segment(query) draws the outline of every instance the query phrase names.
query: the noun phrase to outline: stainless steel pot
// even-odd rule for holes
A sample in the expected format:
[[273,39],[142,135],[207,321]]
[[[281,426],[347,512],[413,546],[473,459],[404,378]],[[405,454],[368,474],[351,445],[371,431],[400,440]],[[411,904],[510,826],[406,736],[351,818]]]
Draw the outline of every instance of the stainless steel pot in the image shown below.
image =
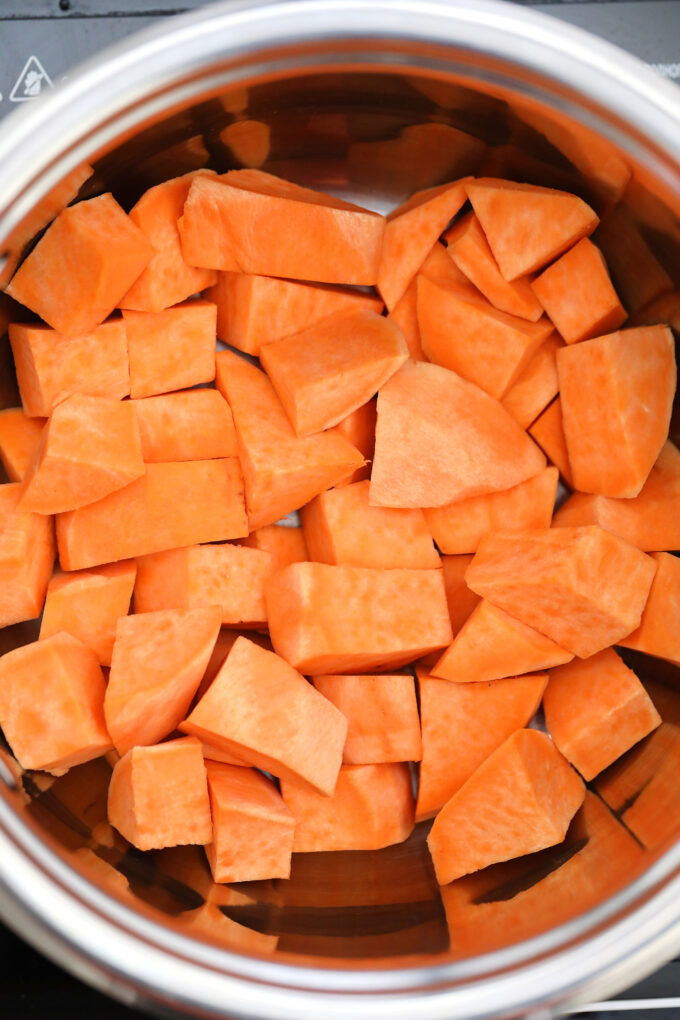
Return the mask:
[[[680,94],[628,55],[557,22],[503,3],[412,0],[293,0],[281,3],[226,3],[168,23],[95,59],[52,96],[11,117],[0,135],[0,246],[8,273],[21,249],[83,182],[81,197],[108,189],[130,203],[151,183],[202,164],[224,169],[244,161],[384,210],[418,188],[476,170],[570,188],[583,194],[627,232],[602,234],[628,305],[641,304],[677,285],[680,274]],[[680,945],[680,848],[670,827],[619,880],[615,895],[602,867],[602,903],[564,923],[523,941],[482,931],[476,955],[454,951],[419,829],[406,845],[375,854],[314,855],[298,866],[291,883],[255,883],[221,890],[211,885],[197,850],[166,851],[144,860],[129,852],[104,821],[105,763],[82,766],[60,779],[19,773],[7,753],[0,756],[0,913],[19,933],[73,972],[127,1002],[196,1015],[303,1020],[320,1016],[433,1020],[448,1018],[541,1017],[618,990],[669,959]],[[29,624],[0,631],[0,651],[32,639],[36,628]],[[0,388],[3,405],[16,398],[8,368]],[[258,125],[234,132],[232,125],[246,120]]]

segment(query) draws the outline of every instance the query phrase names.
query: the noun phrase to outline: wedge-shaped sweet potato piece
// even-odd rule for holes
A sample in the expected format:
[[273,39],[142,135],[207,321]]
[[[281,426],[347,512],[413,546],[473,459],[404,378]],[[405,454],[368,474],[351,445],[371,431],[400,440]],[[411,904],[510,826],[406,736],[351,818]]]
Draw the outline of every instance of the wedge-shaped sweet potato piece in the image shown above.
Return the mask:
[[483,761],[515,731],[528,725],[538,708],[547,682],[547,675],[520,676],[483,683],[454,684],[432,676],[420,666],[417,670],[419,688],[422,735],[422,755],[415,819],[421,820],[434,816],[473,774]]
[[639,494],[667,438],[676,383],[676,367],[673,335],[668,327],[652,326],[629,329],[567,347],[557,352],[557,361],[564,429],[574,485],[578,490],[613,497],[631,498]]
[[473,497],[441,507],[424,510],[427,525],[440,550],[446,554],[474,553],[482,537],[490,531],[521,531],[530,528],[550,527],[558,482],[558,473],[556,467],[548,467],[533,477],[508,490]]
[[129,217],[146,237],[155,250],[152,259],[119,302],[119,307],[142,311],[157,312],[181,302],[215,283],[216,272],[188,266],[183,259],[177,222],[182,215],[185,202],[194,177],[213,173],[203,169],[162,182],[148,189],[130,210]]
[[51,517],[19,511],[18,507],[21,491],[21,483],[0,484],[0,623],[1,627],[38,617],[42,611],[55,557],[54,521]]
[[195,544],[244,537],[248,531],[245,509],[243,482],[238,459],[227,459],[146,465],[145,474],[138,480],[97,502],[58,516],[57,533],[60,563],[65,570],[81,569],[112,561]]
[[667,553],[662,552],[651,554],[657,563],[657,568],[639,627],[629,635],[618,642],[621,646],[637,650],[680,665],[680,558]]
[[130,371],[130,395],[135,399],[211,382],[215,377],[216,307],[213,303],[195,299],[155,313],[123,310],[123,315],[127,336]]
[[375,505],[400,508],[440,506],[477,495],[510,488],[539,473],[546,466],[543,454],[498,402],[478,387],[445,368],[421,362],[407,362],[382,388],[379,395],[375,455],[371,479],[370,500]]
[[225,543],[196,545],[153,554],[138,558],[138,574],[135,589],[135,611],[145,613],[163,609],[184,609],[215,605],[220,608],[222,624],[235,625],[265,626],[267,619],[264,595],[265,582],[274,570],[273,557],[265,551]]
[[588,205],[575,195],[549,188],[492,178],[479,178],[466,184],[467,193],[502,275],[510,282],[545,266],[583,237],[591,234],[598,224],[598,217]]
[[673,290],[673,282],[654,254],[627,210],[620,205],[608,212],[600,224],[594,239],[603,252],[616,288],[629,314],[634,313],[662,295]]
[[276,651],[296,668],[308,674],[359,673],[395,668],[450,643],[451,632],[442,573],[438,570],[389,570],[310,563],[292,564],[267,579],[265,590],[271,640]]
[[456,957],[467,957],[492,951],[540,934],[593,908],[628,883],[641,870],[645,855],[639,844],[596,795],[587,792],[584,802],[572,821],[563,847],[527,858],[494,866],[454,882],[441,891],[451,938],[451,949]]
[[189,844],[207,845],[213,836],[206,773],[199,740],[182,738],[149,747],[132,747],[114,767],[108,794],[108,815],[110,823],[134,846],[142,851]]
[[551,671],[543,702],[546,725],[558,748],[588,782],[659,725],[661,719],[641,682],[612,649],[606,649],[588,659],[569,663]]
[[432,675],[457,683],[483,682],[545,670],[570,661],[574,655],[540,633],[483,599],[476,607],[460,629],[453,642],[431,669]]
[[422,511],[417,509],[395,509],[369,505],[370,482],[366,480],[344,487],[329,490],[321,494],[301,510],[301,517],[309,559],[322,563],[381,568],[438,569],[441,564]]
[[465,578],[465,574],[473,558],[473,554],[468,555],[441,555],[441,563],[443,571],[445,588],[450,618],[454,637],[459,631],[465,621],[480,601],[480,597],[468,587]]
[[42,324],[12,323],[9,332],[23,407],[27,415],[34,417],[48,417],[59,402],[76,393],[120,399],[128,395],[130,391],[127,341],[125,325],[122,320],[111,320],[95,327],[92,331],[66,336]]
[[377,287],[389,311],[393,310],[441,233],[467,200],[467,196],[464,185],[467,179],[457,181],[418,192],[387,215],[377,283]]
[[131,403],[74,393],[55,408],[43,432],[33,461],[24,476],[19,509],[46,514],[63,513],[93,503],[130,484],[143,475],[145,470],[137,420]]
[[345,717],[286,662],[278,656],[241,637],[235,643],[210,687],[180,728],[281,778],[291,778],[307,784],[328,797],[334,790],[341,762],[347,724]]
[[136,416],[139,429],[144,462],[176,462],[190,460],[203,460],[238,456],[238,450],[233,418],[229,406],[220,393],[211,389],[202,388],[154,396],[131,401]]
[[369,309],[361,309],[327,318],[296,335],[262,346],[260,353],[261,363],[267,373],[297,435],[307,436],[338,424],[349,414],[366,403],[408,358],[408,351],[401,331],[393,322]]
[[249,531],[277,521],[363,465],[363,456],[337,432],[330,432],[302,438],[297,437],[275,392],[265,373],[231,352],[225,351],[217,355],[217,386],[230,404],[238,437],[241,464],[245,481]]
[[519,729],[488,757],[438,814],[428,837],[428,843],[439,884],[443,885],[481,868],[555,845],[564,839],[571,819],[583,802],[585,795],[584,783],[546,734],[530,729]]
[[85,571],[66,573],[56,571],[49,583],[40,627],[40,639],[43,640],[61,631],[70,634],[92,649],[101,665],[110,667],[117,623],[119,618],[128,614],[136,575],[135,561],[122,561]]
[[335,426],[335,430],[348,442],[359,451],[367,462],[345,479],[341,480],[335,484],[336,488],[370,478],[371,468],[375,446],[375,435],[377,416],[377,399],[372,399],[351,413]]
[[13,753],[23,768],[53,771],[61,771],[103,755],[113,746],[105,725],[103,708],[105,680],[94,652],[68,633],[58,633],[47,639],[16,648],[0,658],[0,725]]
[[504,396],[502,402],[504,407],[523,428],[527,428],[535,421],[557,394],[559,390],[559,381],[557,372],[556,353],[563,344],[557,333],[553,333],[541,346]]
[[598,248],[587,238],[583,238],[532,282],[531,286],[563,339],[569,344],[606,334],[618,329],[626,318],[626,313],[611,282],[604,257]]
[[289,877],[295,824],[295,820],[273,783],[254,769],[237,767],[210,761],[206,763],[213,829],[212,841],[205,847],[214,882],[245,882]]
[[469,285],[446,285],[421,274],[418,279],[417,315],[423,352],[430,361],[454,371],[483,389],[493,397],[500,400],[524,369],[552,331],[552,323],[545,317],[536,322],[510,315],[497,309]]
[[313,682],[316,689],[335,705],[348,720],[348,729],[343,754],[343,764],[358,765],[391,762],[419,761],[422,754],[422,744],[414,680],[410,674],[379,674],[371,676],[324,675],[315,677]]
[[0,411],[0,460],[10,482],[20,482],[34,457],[45,422],[40,418],[29,418],[22,408],[5,408]]
[[246,353],[258,356],[262,346],[303,331],[327,317],[364,308],[380,313],[383,302],[375,295],[343,288],[310,284],[297,281],[237,272],[220,272],[214,286],[205,291],[205,298],[217,305],[217,335],[220,340]]
[[444,234],[448,247],[448,253],[456,265],[493,306],[506,313],[536,322],[543,315],[543,306],[531,288],[529,277],[520,277],[510,283],[502,276],[479,221],[475,214],[471,213]]
[[271,557],[273,571],[294,562],[303,562],[309,559],[302,528],[275,524],[265,526],[252,532],[248,537],[241,540],[240,544],[247,547],[268,553]]
[[199,177],[194,179],[185,206],[180,228],[184,258],[191,265],[269,276],[350,285],[373,285],[377,282],[385,221],[382,216],[328,195],[299,186],[258,170],[236,170],[217,178]]
[[[198,689],[196,697],[196,701],[200,700],[207,690],[224,663],[229,653],[239,637],[244,637],[269,651],[273,651],[271,643],[267,634],[254,631],[249,631],[232,627],[221,627],[211,656]],[[230,757],[207,755],[205,757],[215,757],[215,760],[223,760],[230,764]]]
[[629,634],[639,624],[657,564],[637,548],[596,526],[507,533],[492,533],[482,539],[466,575],[466,583],[480,595],[581,658],[587,658]]
[[122,756],[135,745],[152,745],[172,733],[185,717],[211,656],[220,627],[220,612],[218,607],[205,606],[200,608],[142,613],[120,618],[117,625],[109,678],[104,705],[107,726],[117,750]]
[[[14,275],[6,290],[15,300],[28,307],[55,329],[66,335],[80,334],[94,329],[112,312],[121,298],[149,263],[155,252],[154,247],[109,193],[67,207],[59,214]],[[68,273],[62,270],[68,264]]]
[[[561,397],[557,396],[538,417],[527,431],[545,453],[551,463],[557,467],[562,478],[570,488],[574,488],[572,473],[563,425]],[[592,523],[585,521],[575,523]]]
[[342,765],[333,796],[326,797],[293,781],[283,780],[281,786],[283,799],[295,819],[294,853],[351,850],[372,850],[402,842],[410,835],[414,825],[413,795],[408,765],[401,763],[366,765]]
[[569,527],[596,524],[647,552],[680,549],[680,451],[668,440],[664,445],[639,495],[630,499],[618,499],[592,494],[574,493],[557,512],[553,520],[553,527]]

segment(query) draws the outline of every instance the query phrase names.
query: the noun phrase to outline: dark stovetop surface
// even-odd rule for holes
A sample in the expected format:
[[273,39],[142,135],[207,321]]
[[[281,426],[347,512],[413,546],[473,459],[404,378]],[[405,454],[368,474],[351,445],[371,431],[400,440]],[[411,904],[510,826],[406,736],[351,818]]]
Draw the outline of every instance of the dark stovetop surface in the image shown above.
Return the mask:
[[[112,43],[162,18],[204,6],[201,0],[0,0],[0,118],[10,112],[18,102],[29,101],[26,81],[38,82],[38,90],[57,83],[75,64]],[[84,1018],[100,1020],[142,1020],[143,1014],[118,1004],[66,974],[0,925],[0,1014],[10,1020],[80,1020]],[[680,0],[517,0],[593,32],[633,52],[668,77],[680,80]],[[660,1020],[664,1017],[680,1018],[680,960],[671,963],[609,1004],[602,1004],[580,1014],[598,1016],[603,1020]]]

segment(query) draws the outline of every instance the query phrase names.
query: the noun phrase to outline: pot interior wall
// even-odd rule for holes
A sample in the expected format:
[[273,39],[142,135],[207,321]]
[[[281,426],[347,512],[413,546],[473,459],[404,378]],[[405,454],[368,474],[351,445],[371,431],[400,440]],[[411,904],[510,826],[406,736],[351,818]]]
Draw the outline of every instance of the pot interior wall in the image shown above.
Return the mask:
[[[631,881],[676,837],[680,818],[680,675],[676,667],[627,652],[625,657],[662,698],[671,751],[663,761],[654,761],[654,736],[627,755],[608,775],[615,812],[610,813],[599,796],[607,783],[591,783],[590,815],[577,817],[563,845],[460,881],[441,893],[436,883],[425,842],[429,823],[420,823],[407,843],[376,852],[296,855],[291,880],[214,886],[202,850],[192,847],[142,854],[130,848],[106,822],[106,792],[110,768],[103,759],[74,769],[61,778],[24,772],[18,790],[1,793],[78,870],[116,897],[183,933],[249,954],[327,964],[349,960],[371,966],[465,958],[537,935],[584,912]],[[153,123],[95,159],[92,173],[79,190],[82,199],[109,190],[128,209],[148,186],[193,169],[253,166],[385,211],[415,191],[471,173],[503,177],[575,191],[595,206],[604,222],[595,238],[606,252],[624,305],[640,321],[668,321],[680,330],[679,226],[677,217],[646,172],[606,141],[536,102],[459,80],[369,71],[306,74],[237,87]],[[7,339],[2,340],[0,407],[18,403]],[[36,638],[38,622],[0,630],[0,652]],[[671,435],[677,439],[680,419],[675,413]],[[654,784],[663,772],[663,801]]]

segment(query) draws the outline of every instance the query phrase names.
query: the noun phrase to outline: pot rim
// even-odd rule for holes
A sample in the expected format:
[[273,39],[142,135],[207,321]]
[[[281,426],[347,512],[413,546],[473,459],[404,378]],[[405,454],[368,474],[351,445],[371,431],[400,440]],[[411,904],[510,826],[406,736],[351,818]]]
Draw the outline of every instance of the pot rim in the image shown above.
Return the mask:
[[[0,238],[5,240],[31,207],[71,170],[118,137],[173,106],[187,105],[207,91],[249,78],[253,57],[266,51],[272,68],[300,67],[300,46],[343,45],[345,61],[361,40],[389,42],[388,50],[362,52],[362,62],[380,71],[399,63],[413,73],[442,68],[474,78],[474,68],[458,62],[464,53],[491,58],[510,71],[513,67],[534,74],[524,93],[540,99],[550,93],[554,106],[609,138],[634,159],[641,160],[680,199],[680,107],[676,88],[620,49],[531,10],[493,0],[282,0],[222,3],[172,20],[107,50],[75,72],[59,90],[12,114],[0,131]],[[9,798],[0,797],[0,909],[6,920],[44,952],[88,980],[131,1003],[139,999],[198,1009],[219,1017],[226,1004],[231,1016],[310,1020],[323,1010],[332,1019],[360,1009],[362,1017],[442,1020],[454,1016],[479,1019],[531,1012],[536,1016],[620,989],[673,955],[680,942],[680,844],[675,845],[638,879],[598,908],[540,937],[469,961],[366,971],[303,966],[250,958],[192,940],[138,914],[81,877],[13,811]],[[630,907],[631,911],[586,940],[582,935]]]

